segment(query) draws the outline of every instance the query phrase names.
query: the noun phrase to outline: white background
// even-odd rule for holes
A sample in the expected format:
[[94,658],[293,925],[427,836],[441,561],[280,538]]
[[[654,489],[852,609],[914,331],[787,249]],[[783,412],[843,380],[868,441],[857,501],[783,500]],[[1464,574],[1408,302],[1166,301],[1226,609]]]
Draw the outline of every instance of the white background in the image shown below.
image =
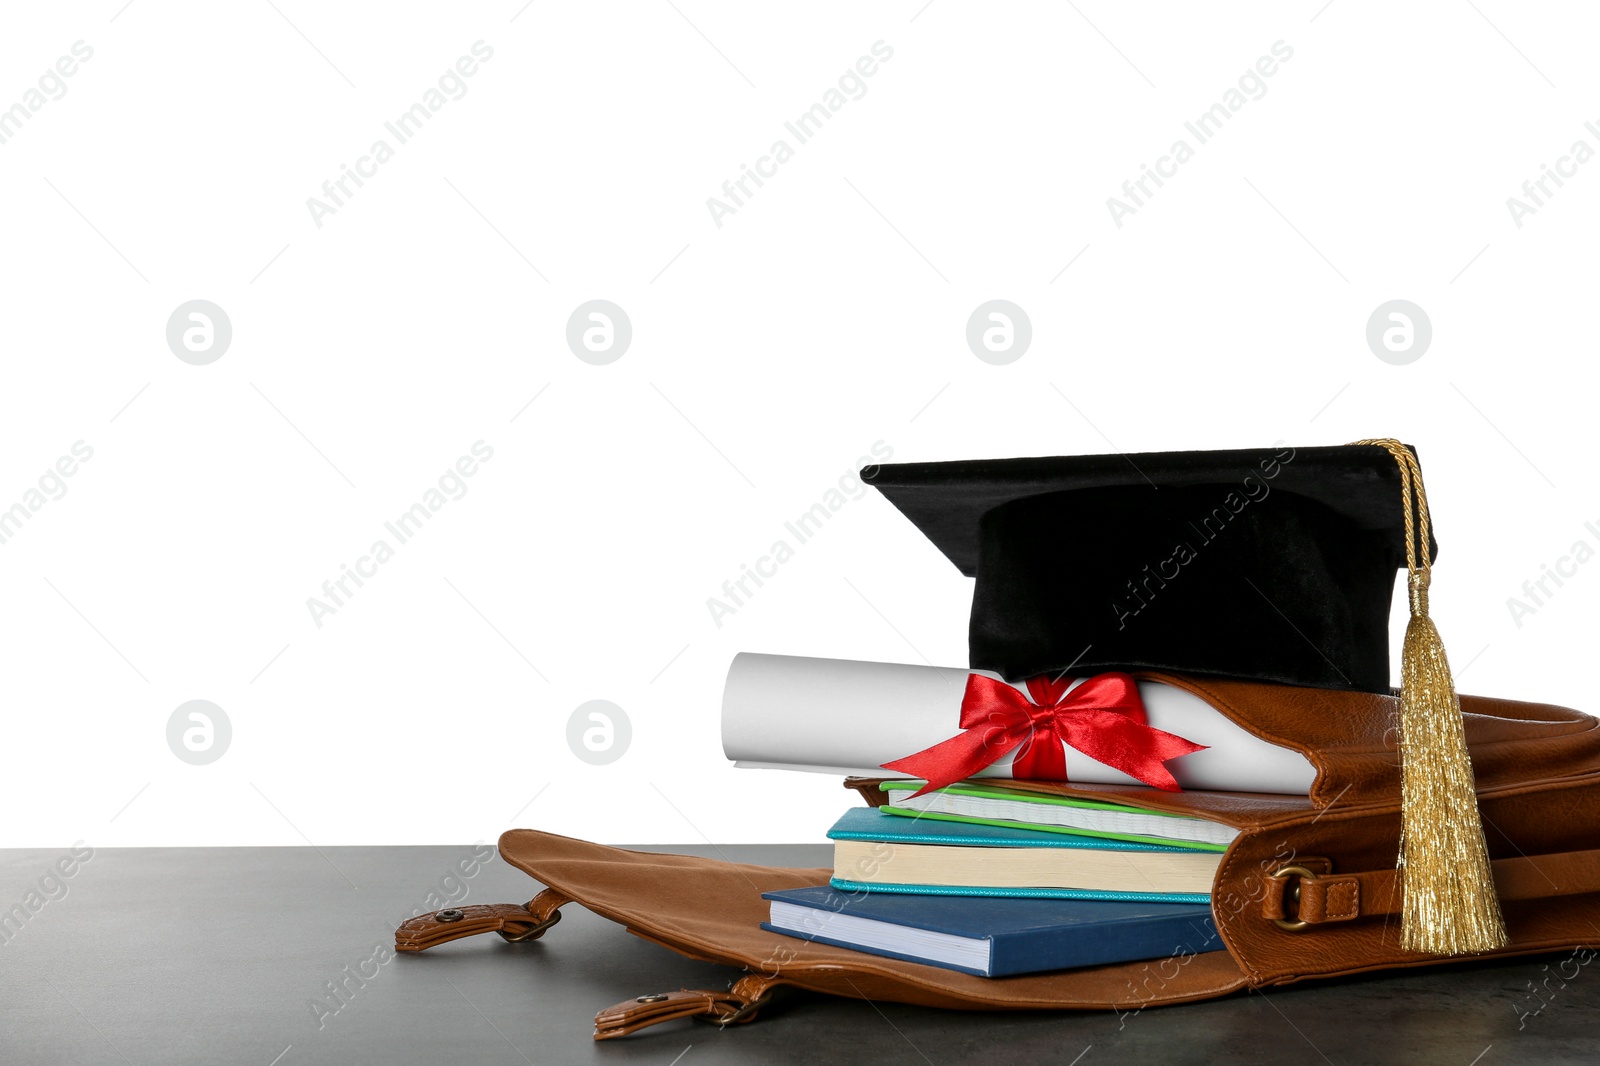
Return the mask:
[[[329,5],[105,0],[96,4],[7,6],[0,38],[0,106],[11,106],[80,39],[94,56],[0,148],[5,385],[0,392],[0,508],[11,506],[79,439],[94,455],[1,549],[6,845],[303,844],[472,841],[520,824],[611,842],[816,841],[848,800],[836,779],[731,769],[717,738],[721,679],[736,650],[962,665],[970,585],[876,493],[859,495],[720,628],[705,604],[882,440],[899,460],[1332,443],[1393,434],[1420,447],[1443,547],[1432,604],[1465,690],[1591,708],[1600,565],[1586,565],[1518,627],[1506,602],[1583,537],[1594,547],[1594,243],[1600,162],[1583,167],[1519,229],[1505,203],[1600,119],[1592,15],[1502,3],[1177,5],[725,4],[688,0],[608,4]],[[480,439],[494,458],[320,629],[305,605]],[[1294,56],[1138,213],[1114,225],[1106,204],[1281,39]],[[894,57],[720,229],[705,205],[881,39]],[[320,229],[305,206],[480,39],[494,57]],[[214,300],[232,318],[232,346],[211,366],[181,363],[165,344],[167,316],[189,299]],[[626,308],[634,341],[613,365],[589,366],[565,346],[567,316],[595,297]],[[982,363],[964,342],[968,315],[998,297],[1030,314],[1033,345],[1011,366]],[[214,700],[232,721],[232,745],[211,765],[188,766],[167,748],[167,718],[191,699]],[[1402,297],[1432,317],[1433,346],[1410,366],[1382,363],[1364,341],[1368,315]],[[567,717],[592,698],[626,709],[633,743],[616,763],[591,767],[567,748]]]

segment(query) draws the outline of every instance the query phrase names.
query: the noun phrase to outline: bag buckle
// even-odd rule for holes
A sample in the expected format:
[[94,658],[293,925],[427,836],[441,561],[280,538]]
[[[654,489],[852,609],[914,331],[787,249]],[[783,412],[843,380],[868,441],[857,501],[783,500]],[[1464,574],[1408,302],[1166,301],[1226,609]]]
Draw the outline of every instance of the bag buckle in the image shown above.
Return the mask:
[[756,998],[747,1001],[728,1014],[705,1017],[700,1019],[715,1025],[720,1029],[747,1020],[761,1007],[771,999],[773,993],[769,989]]
[[[1298,906],[1301,894],[1301,882],[1318,880],[1318,875],[1312,870],[1300,865],[1286,865],[1279,868],[1270,875],[1271,879],[1287,878],[1292,876],[1300,879],[1286,886],[1287,898]],[[1298,931],[1304,929],[1309,923],[1301,919],[1273,918],[1274,923],[1280,928],[1290,931]]]

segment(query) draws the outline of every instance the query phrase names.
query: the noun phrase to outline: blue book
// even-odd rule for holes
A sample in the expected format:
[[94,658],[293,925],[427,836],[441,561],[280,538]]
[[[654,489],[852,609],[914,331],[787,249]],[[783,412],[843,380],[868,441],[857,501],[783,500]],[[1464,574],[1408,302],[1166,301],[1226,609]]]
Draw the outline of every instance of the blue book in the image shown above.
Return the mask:
[[925,963],[980,976],[998,977],[1130,961],[1182,956],[1223,949],[1209,906],[1192,904],[847,893],[820,886],[762,894],[770,903],[770,920],[761,927],[781,934],[914,962]]
[[833,888],[848,892],[886,892],[921,895],[946,895],[1137,901],[1176,903],[1207,903],[1222,853],[1190,848],[1043,831],[893,815],[871,808],[852,808],[827,833],[835,845]]

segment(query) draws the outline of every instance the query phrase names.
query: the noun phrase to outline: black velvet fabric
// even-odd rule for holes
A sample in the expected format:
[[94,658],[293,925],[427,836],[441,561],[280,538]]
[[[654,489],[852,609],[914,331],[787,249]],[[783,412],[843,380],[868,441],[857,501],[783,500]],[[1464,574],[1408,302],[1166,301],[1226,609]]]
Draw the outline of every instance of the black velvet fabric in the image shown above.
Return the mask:
[[1339,446],[894,464],[862,472],[965,573],[976,578],[969,631],[970,663],[1014,680],[1067,670],[1079,674],[1140,668],[1389,693],[1388,620],[1396,573],[1405,563],[1401,491],[1397,464],[1383,448]]

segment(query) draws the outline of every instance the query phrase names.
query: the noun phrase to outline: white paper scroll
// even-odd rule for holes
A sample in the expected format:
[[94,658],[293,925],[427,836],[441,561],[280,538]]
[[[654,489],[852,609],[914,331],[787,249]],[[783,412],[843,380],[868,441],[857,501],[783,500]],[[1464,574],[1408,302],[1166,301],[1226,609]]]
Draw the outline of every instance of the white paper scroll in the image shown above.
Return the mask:
[[[791,769],[839,775],[898,777],[880,765],[917,752],[959,734],[959,713],[969,670],[741,652],[730,667],[723,700],[722,735],[725,755],[741,767]],[[1316,773],[1303,754],[1256,738],[1189,691],[1143,680],[1138,684],[1150,725],[1208,747],[1165,764],[1183,788],[1307,795]],[[1069,747],[1065,750],[1068,780],[1095,784],[1140,784],[1133,778]],[[1009,778],[1012,752],[978,776]]]

